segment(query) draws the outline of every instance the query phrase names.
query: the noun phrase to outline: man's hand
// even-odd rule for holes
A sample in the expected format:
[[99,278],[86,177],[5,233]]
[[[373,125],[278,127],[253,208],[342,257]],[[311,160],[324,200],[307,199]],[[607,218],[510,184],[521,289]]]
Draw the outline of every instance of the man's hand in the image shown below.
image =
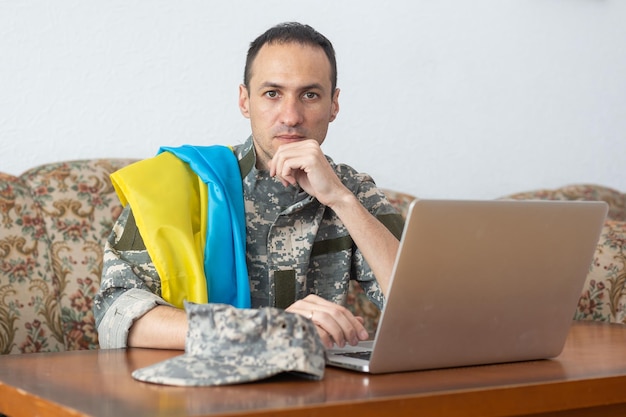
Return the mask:
[[[278,177],[284,185],[297,183],[305,192],[314,197],[322,204],[331,208],[341,220],[348,230],[350,235],[370,266],[384,294],[386,295],[399,244],[398,239],[393,236],[386,227],[373,216],[362,205],[354,194],[344,186],[325,157],[318,142],[314,140],[303,140],[282,145],[277,150],[269,164],[270,175]],[[371,238],[376,235],[376,239]]]
[[363,319],[354,315],[346,308],[326,300],[316,295],[310,295],[302,299],[297,301],[286,309],[286,311],[300,314],[312,320],[316,326],[323,343],[328,348],[332,348],[334,344],[343,347],[347,343],[351,345],[356,345],[359,341],[368,339],[369,335],[363,324]]
[[269,164],[270,175],[275,176],[285,185],[298,185],[310,195],[318,199],[322,204],[332,207],[335,202],[351,194],[349,190],[342,184],[323,153],[317,141],[310,139],[283,145],[279,147]]

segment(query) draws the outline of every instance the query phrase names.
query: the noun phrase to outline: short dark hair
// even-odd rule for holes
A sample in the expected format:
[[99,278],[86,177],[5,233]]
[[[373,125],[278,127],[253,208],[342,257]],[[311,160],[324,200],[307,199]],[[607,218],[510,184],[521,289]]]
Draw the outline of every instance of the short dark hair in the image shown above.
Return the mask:
[[334,93],[337,83],[337,67],[335,55],[335,51],[331,42],[323,35],[308,25],[295,22],[285,22],[277,25],[269,29],[253,41],[250,45],[247,55],[244,73],[244,84],[248,89],[250,80],[252,64],[258,53],[264,44],[275,44],[298,43],[304,45],[317,46],[322,48],[328,59],[331,67],[331,77],[332,93]]

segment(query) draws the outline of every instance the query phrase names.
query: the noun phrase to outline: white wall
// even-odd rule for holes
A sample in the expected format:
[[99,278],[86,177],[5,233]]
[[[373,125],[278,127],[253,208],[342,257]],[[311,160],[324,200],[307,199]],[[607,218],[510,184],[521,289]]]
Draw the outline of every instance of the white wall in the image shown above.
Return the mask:
[[236,143],[246,139],[250,126],[237,109],[237,89],[242,77],[245,54],[249,42],[268,27],[282,21],[299,20],[310,24],[333,40],[339,59],[340,115],[332,125],[324,149],[332,157],[373,175],[380,186],[397,188],[422,197],[463,198],[492,198],[513,192],[578,182],[601,183],[626,192],[626,0],[510,0],[294,1],[54,0],[0,0],[0,171],[17,174],[37,164],[59,160],[98,157],[151,157],[160,145]]

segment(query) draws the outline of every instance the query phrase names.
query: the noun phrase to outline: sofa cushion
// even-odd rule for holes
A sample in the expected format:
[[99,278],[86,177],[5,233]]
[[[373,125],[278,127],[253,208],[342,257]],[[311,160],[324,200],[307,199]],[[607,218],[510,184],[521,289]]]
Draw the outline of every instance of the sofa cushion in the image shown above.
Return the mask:
[[60,317],[60,307],[54,278],[50,272],[49,244],[41,212],[21,179],[7,174],[0,174],[0,209],[1,213],[0,256],[0,354],[64,350],[64,340]]

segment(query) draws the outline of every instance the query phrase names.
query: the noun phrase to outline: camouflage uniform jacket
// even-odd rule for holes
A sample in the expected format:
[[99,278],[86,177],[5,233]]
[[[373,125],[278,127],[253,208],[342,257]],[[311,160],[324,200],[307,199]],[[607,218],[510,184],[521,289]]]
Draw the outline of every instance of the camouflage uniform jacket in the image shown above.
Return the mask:
[[[337,304],[345,304],[350,279],[357,280],[370,299],[381,308],[384,301],[383,295],[369,266],[353,242],[344,225],[332,210],[296,187],[285,187],[276,179],[269,177],[269,172],[255,169],[256,158],[251,136],[245,143],[234,148],[243,178],[244,201],[246,216],[247,264],[250,283],[252,307],[257,308],[266,306],[284,308],[309,294],[316,294]],[[130,208],[126,207],[116,223],[105,247],[101,287],[95,298],[94,310],[101,348],[125,347],[129,329],[135,320],[157,305],[168,305],[160,296],[160,280],[135,224]],[[355,194],[362,204],[399,238],[404,221],[367,174],[358,173],[347,165],[335,164],[328,158],[343,184]]]

